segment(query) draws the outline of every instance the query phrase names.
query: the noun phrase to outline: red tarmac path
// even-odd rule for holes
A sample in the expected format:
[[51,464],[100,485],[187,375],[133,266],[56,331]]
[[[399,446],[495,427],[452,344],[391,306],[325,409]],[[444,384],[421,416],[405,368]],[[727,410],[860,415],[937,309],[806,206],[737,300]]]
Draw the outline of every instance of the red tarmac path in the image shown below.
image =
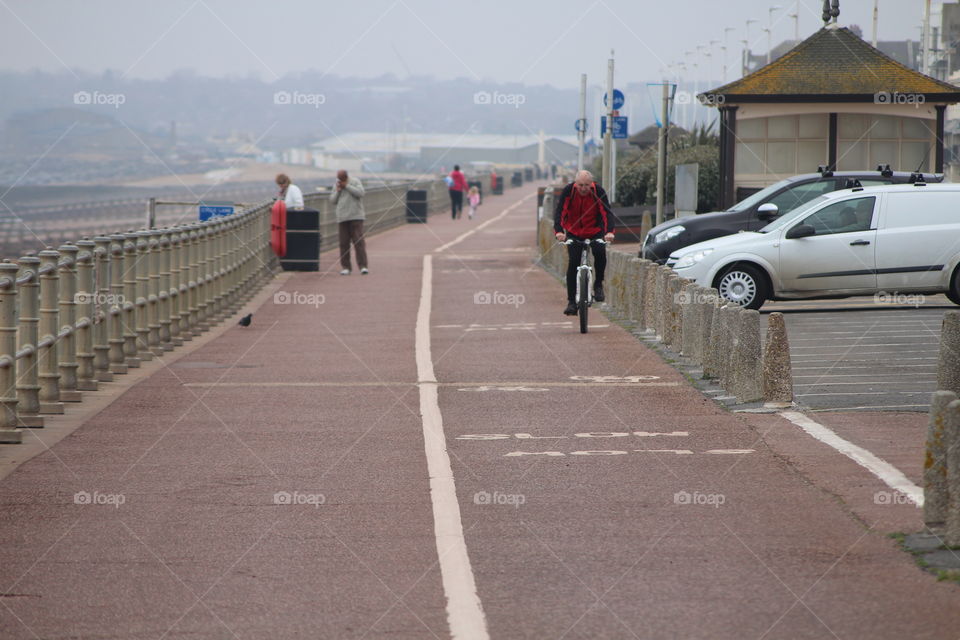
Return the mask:
[[[919,509],[909,504],[877,505],[872,496],[887,488],[874,476],[779,417],[729,413],[688,385],[679,373],[601,313],[592,314],[592,333],[580,335],[562,311],[561,285],[533,264],[534,204],[528,188],[486,199],[478,222],[435,214],[427,225],[409,225],[368,239],[372,275],[340,277],[332,255],[323,256],[324,274],[282,274],[247,330],[233,326],[198,349],[174,352],[158,372],[138,383],[50,450],[28,461],[0,482],[0,638],[448,638],[477,612],[482,622],[459,635],[466,638],[957,638],[960,627],[960,588],[923,573],[885,534],[920,529]],[[897,436],[918,452],[919,422],[901,428],[894,413],[881,423],[819,414],[814,418],[881,456],[897,452]],[[444,503],[444,477],[429,478],[424,439],[434,419],[442,421],[457,500]],[[429,354],[437,385],[417,362],[417,317],[429,310]],[[439,559],[434,516],[446,523],[457,508],[470,565],[455,564],[457,532],[442,527]],[[504,217],[440,252],[433,251],[524,199]],[[918,468],[905,458],[888,460],[918,483]],[[420,406],[437,389],[439,413]],[[96,504],[77,504],[78,491]]]

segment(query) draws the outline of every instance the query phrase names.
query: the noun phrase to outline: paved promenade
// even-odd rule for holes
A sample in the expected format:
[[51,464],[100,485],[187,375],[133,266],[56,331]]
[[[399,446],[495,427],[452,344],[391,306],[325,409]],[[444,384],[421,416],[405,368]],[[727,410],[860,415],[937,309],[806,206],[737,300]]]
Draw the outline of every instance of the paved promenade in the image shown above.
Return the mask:
[[[322,273],[281,274],[245,312],[255,313],[250,328],[237,327],[235,319],[199,344],[180,349],[68,435],[0,480],[0,638],[583,638],[956,638],[960,627],[960,588],[921,571],[887,534],[920,530],[920,510],[906,500],[877,504],[876,493],[889,490],[879,479],[777,415],[749,416],[729,412],[696,391],[675,369],[600,312],[591,314],[592,331],[584,336],[562,313],[564,293],[558,282],[533,264],[535,223],[533,187],[486,199],[476,221],[434,214],[427,225],[407,225],[368,239],[371,275],[341,277],[333,255],[322,256]],[[896,465],[918,484],[923,416],[886,413],[880,418],[830,416],[831,426]],[[2,449],[0,463],[17,457]]]

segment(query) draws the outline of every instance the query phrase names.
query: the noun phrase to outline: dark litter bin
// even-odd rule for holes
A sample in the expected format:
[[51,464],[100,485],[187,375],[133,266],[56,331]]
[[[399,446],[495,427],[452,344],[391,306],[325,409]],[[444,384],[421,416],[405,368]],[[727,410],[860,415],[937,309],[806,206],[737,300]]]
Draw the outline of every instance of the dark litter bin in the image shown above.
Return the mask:
[[406,196],[406,221],[409,223],[427,223],[428,198],[426,190],[408,190]]
[[503,176],[491,176],[491,190],[493,195],[502,195],[504,189]]
[[523,182],[523,174],[521,171],[517,171],[512,174],[511,187],[518,187],[522,186]]
[[529,167],[524,169],[524,180],[528,182],[533,180],[534,178],[534,169]]
[[298,210],[288,209],[286,215],[286,242],[287,248],[285,256],[280,259],[281,268],[286,271],[318,271],[321,238],[319,230],[319,211],[311,209],[304,209]]
[[481,181],[468,181],[468,190],[473,187],[477,187],[480,197],[480,201],[482,204],[483,196],[483,186]]

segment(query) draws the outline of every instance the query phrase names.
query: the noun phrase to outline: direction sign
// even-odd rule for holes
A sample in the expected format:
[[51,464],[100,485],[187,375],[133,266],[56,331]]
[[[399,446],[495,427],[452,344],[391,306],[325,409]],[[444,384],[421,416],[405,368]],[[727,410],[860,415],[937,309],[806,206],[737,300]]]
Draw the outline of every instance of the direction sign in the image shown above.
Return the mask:
[[[618,117],[614,117],[613,120],[612,137],[616,139],[624,139],[628,137],[627,133],[628,129],[628,119],[625,115]],[[601,120],[601,138],[605,135],[606,131],[607,119],[604,115]]]
[[[625,96],[620,90],[614,89],[613,92],[613,109],[618,110],[622,108],[625,102]],[[603,100],[604,106],[608,106],[608,97],[605,92]]]
[[232,215],[235,210],[233,202],[207,202],[200,202],[199,207],[199,220],[202,222],[217,217]]
[[577,119],[575,122],[575,130],[579,132],[587,130],[587,119]]

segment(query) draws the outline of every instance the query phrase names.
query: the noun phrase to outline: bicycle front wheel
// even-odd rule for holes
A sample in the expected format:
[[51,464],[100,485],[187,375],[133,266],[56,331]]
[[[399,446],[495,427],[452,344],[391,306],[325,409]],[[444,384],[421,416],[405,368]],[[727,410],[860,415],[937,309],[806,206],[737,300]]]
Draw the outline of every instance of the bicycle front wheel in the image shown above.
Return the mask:
[[589,287],[589,272],[585,269],[581,269],[578,276],[579,280],[579,286],[580,296],[578,302],[578,313],[581,333],[587,333],[588,327],[588,313],[589,305],[588,301],[590,296]]

